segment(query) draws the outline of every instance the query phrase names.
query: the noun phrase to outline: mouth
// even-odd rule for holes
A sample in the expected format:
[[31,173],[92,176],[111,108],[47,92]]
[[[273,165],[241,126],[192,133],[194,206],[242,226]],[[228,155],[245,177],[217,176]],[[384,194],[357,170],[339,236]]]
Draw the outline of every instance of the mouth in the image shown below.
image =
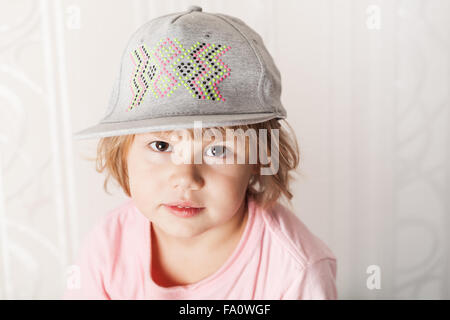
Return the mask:
[[164,208],[165,207],[173,214],[179,217],[187,218],[188,217],[192,217],[198,214],[204,210],[205,208],[190,202],[184,201],[183,202],[179,202],[164,204]]

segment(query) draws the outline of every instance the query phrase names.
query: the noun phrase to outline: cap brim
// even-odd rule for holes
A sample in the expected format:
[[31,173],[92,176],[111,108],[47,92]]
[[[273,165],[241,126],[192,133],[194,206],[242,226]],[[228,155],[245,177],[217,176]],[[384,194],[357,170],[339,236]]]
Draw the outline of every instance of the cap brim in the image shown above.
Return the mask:
[[121,122],[100,123],[96,125],[75,133],[73,137],[77,140],[95,138],[152,132],[161,131],[165,131],[181,129],[194,128],[195,121],[201,121],[201,127],[205,128],[229,126],[258,123],[270,120],[275,118],[282,119],[286,116],[273,113],[254,113],[252,114],[214,115],[190,116],[181,116],[162,118],[138,120]]

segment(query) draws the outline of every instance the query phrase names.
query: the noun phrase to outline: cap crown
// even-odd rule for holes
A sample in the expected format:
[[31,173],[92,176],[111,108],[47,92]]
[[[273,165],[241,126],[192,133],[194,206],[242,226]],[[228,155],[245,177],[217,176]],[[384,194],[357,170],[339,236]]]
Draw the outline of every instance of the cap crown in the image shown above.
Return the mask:
[[122,57],[119,75],[114,85],[107,110],[101,123],[109,123],[180,116],[273,113],[282,119],[287,115],[280,101],[281,89],[280,73],[258,34],[239,19],[227,15],[202,12],[198,6],[185,12],[170,14],[151,20],[139,28],[131,37]]

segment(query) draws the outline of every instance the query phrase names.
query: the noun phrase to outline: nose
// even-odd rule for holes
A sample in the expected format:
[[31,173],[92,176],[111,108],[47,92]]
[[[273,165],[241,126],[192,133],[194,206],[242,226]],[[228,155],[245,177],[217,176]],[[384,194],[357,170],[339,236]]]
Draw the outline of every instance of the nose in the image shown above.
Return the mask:
[[181,164],[177,165],[170,177],[169,181],[172,187],[176,189],[180,189],[184,191],[193,190],[198,190],[202,188],[204,184],[204,180],[201,175],[199,171],[198,165],[192,164]]

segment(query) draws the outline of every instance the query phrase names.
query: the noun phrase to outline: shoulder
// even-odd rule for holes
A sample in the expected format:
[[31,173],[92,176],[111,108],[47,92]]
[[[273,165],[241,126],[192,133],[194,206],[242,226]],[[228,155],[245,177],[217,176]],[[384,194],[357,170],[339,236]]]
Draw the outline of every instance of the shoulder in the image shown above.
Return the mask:
[[117,207],[109,211],[97,220],[89,231],[84,244],[86,246],[93,246],[97,247],[108,246],[112,246],[118,243],[126,234],[127,230],[131,230],[130,226],[136,225],[136,219],[138,219],[138,215],[135,211],[135,207],[132,199],[127,199]]
[[122,270],[117,259],[122,252],[130,254],[130,245],[126,242],[128,225],[134,221],[137,217],[135,213],[133,202],[126,201],[97,219],[93,226],[83,239],[74,264],[75,269],[78,274],[78,281],[81,281],[81,285],[75,290],[71,289],[67,289],[64,296],[67,299],[109,299],[108,289],[110,288],[114,270]]
[[296,214],[286,207],[280,204],[276,204],[271,209],[265,210],[261,210],[264,222],[273,240],[279,248],[279,250],[285,251],[288,256],[292,259],[294,263],[300,270],[317,263],[322,260],[328,260],[329,262],[336,263],[336,257],[325,242],[316,236],[300,219]]
[[126,223],[132,223],[136,215],[135,208],[136,208],[132,199],[127,199],[115,208],[109,211],[102,217],[97,225],[105,227],[108,226],[118,226],[122,225]]

